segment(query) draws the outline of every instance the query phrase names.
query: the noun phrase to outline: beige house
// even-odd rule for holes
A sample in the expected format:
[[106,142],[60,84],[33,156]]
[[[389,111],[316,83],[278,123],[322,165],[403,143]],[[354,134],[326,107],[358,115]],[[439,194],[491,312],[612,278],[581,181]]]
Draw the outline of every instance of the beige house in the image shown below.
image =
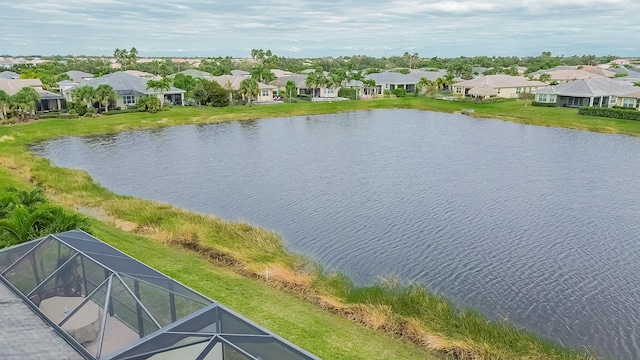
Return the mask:
[[616,102],[616,106],[624,108],[632,108],[636,109],[640,112],[640,87],[638,90],[630,91],[632,92],[622,94],[617,96]]
[[495,97],[510,98],[518,98],[521,93],[529,93],[537,89],[542,88],[548,85],[539,81],[531,80],[522,76],[513,76],[500,74],[489,75],[453,84],[451,87],[452,93],[461,96],[469,96],[477,91],[470,91],[475,88],[482,88],[484,93],[489,89],[495,89]]
[[[215,81],[219,84],[225,89],[231,92],[235,92],[239,91],[241,82],[249,77],[244,76],[228,75],[222,75],[220,76],[212,76],[211,80]],[[279,97],[278,87],[273,85],[266,84],[258,82],[259,90],[257,98],[254,102],[272,102],[276,101]]]
[[562,107],[578,107],[582,106],[599,107],[612,107],[616,106],[629,107],[637,107],[638,99],[633,97],[639,92],[630,85],[607,78],[592,78],[578,80],[534,90],[537,102],[544,103],[554,103]]

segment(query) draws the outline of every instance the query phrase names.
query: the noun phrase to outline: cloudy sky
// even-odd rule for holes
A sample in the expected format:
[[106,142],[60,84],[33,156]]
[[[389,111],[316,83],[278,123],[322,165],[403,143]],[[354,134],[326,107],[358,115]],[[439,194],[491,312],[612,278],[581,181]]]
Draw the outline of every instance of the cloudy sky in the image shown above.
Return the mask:
[[0,54],[82,55],[110,55],[115,48],[137,48],[141,56],[249,56],[252,48],[270,49],[277,55],[291,57],[312,57],[363,54],[374,56],[391,56],[417,52],[423,57],[449,57],[481,55],[537,55],[544,51],[568,55],[581,54],[640,56],[640,0],[366,0],[264,0],[260,1],[216,0],[0,0]]

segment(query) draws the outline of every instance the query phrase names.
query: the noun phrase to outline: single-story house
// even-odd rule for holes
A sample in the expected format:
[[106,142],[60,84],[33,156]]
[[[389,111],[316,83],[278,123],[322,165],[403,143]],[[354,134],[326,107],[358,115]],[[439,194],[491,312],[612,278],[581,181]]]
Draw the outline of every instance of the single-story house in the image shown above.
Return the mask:
[[376,91],[377,95],[382,95],[386,89],[392,92],[397,88],[405,89],[407,93],[411,93],[415,92],[416,86],[419,80],[416,77],[407,75],[400,73],[385,71],[387,72],[376,73],[372,73],[365,76],[365,79],[370,80],[374,80],[376,84]]
[[[227,90],[232,92],[236,92],[240,89],[240,85],[242,81],[248,78],[244,76],[224,75],[219,76],[213,76],[211,80],[215,81]],[[259,92],[257,99],[255,99],[255,102],[273,102],[279,95],[277,86],[262,83],[258,82]]]
[[24,87],[33,87],[40,96],[40,100],[36,105],[35,112],[43,112],[58,111],[66,108],[66,102],[63,96],[43,89],[43,83],[38,79],[6,79],[0,78],[0,90],[4,91],[9,95],[14,95]]
[[596,107],[612,107],[617,105],[619,96],[634,92],[634,87],[626,83],[617,81],[607,78],[592,78],[577,80],[553,86],[538,89],[533,91],[536,97],[536,101],[542,103],[555,103],[559,106],[564,107],[595,106]]
[[593,72],[580,69],[559,69],[553,71],[541,73],[533,75],[534,79],[540,79],[541,74],[549,74],[551,81],[554,81],[558,83],[562,83],[571,81],[576,80],[590,78],[605,78],[607,77]]
[[520,76],[514,76],[502,74],[497,74],[493,75],[488,75],[477,78],[456,83],[451,86],[452,92],[459,95],[464,96],[470,95],[470,91],[477,87],[481,87],[484,89],[491,88],[495,89],[495,96],[505,98],[517,98],[522,93],[529,93],[536,89],[548,86],[543,82],[530,80],[526,77]]
[[313,88],[309,88],[306,81],[308,75],[302,74],[295,74],[280,77],[270,82],[270,84],[276,86],[281,93],[284,93],[287,81],[293,81],[296,86],[297,95],[306,95],[324,98],[338,98],[338,89],[331,86],[320,86]]
[[413,77],[419,80],[425,78],[430,81],[435,82],[439,78],[443,78],[447,76],[448,70],[436,70],[416,69],[412,69],[408,75]]
[[116,101],[109,104],[109,109],[124,108],[135,106],[139,98],[144,95],[156,95],[160,100],[164,96],[165,103],[169,102],[175,105],[184,105],[184,90],[178,89],[172,86],[169,90],[161,91],[158,89],[147,89],[147,83],[149,79],[123,72],[116,72],[96,78],[67,87],[68,83],[60,82],[62,94],[67,101],[74,101],[73,96],[73,89],[86,85],[96,88],[102,84],[108,84],[114,89],[118,96]]

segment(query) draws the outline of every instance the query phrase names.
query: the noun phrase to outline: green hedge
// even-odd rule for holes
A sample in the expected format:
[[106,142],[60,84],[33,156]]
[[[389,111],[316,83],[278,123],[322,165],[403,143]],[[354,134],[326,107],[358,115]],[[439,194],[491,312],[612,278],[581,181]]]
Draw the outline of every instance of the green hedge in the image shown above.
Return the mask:
[[621,109],[611,108],[589,107],[579,107],[578,114],[582,115],[593,116],[605,117],[619,119],[640,121],[640,111],[633,109]]
[[546,103],[542,102],[532,101],[532,103],[530,103],[534,106],[543,107],[557,107],[557,103]]
[[350,88],[342,88],[338,91],[338,95],[339,97],[348,98],[352,100],[356,100],[357,90],[358,89]]

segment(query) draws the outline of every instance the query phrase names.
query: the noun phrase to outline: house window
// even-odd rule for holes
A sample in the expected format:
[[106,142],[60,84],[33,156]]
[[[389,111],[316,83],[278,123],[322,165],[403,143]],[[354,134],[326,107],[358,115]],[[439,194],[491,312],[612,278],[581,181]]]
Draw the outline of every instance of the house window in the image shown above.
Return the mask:
[[456,87],[455,92],[459,94],[462,93],[462,88],[460,87]]
[[547,94],[541,93],[540,93],[536,96],[538,96],[538,102],[547,102]]
[[267,89],[262,89],[261,92],[261,96],[266,97],[270,96],[269,95],[269,90]]
[[132,106],[136,104],[136,96],[132,95],[123,95],[123,102],[125,106]]
[[326,89],[327,94],[334,94],[334,88],[331,87],[329,88]]
[[631,98],[624,98],[623,100],[622,107],[627,108],[634,108],[635,106],[635,99]]
[[549,102],[551,103],[555,103],[556,101],[556,95],[554,94],[549,94]]
[[522,88],[521,87],[517,87],[516,90],[516,94],[520,94],[522,92]]
[[615,104],[617,101],[617,97],[613,96],[611,96],[610,99],[610,104]]

